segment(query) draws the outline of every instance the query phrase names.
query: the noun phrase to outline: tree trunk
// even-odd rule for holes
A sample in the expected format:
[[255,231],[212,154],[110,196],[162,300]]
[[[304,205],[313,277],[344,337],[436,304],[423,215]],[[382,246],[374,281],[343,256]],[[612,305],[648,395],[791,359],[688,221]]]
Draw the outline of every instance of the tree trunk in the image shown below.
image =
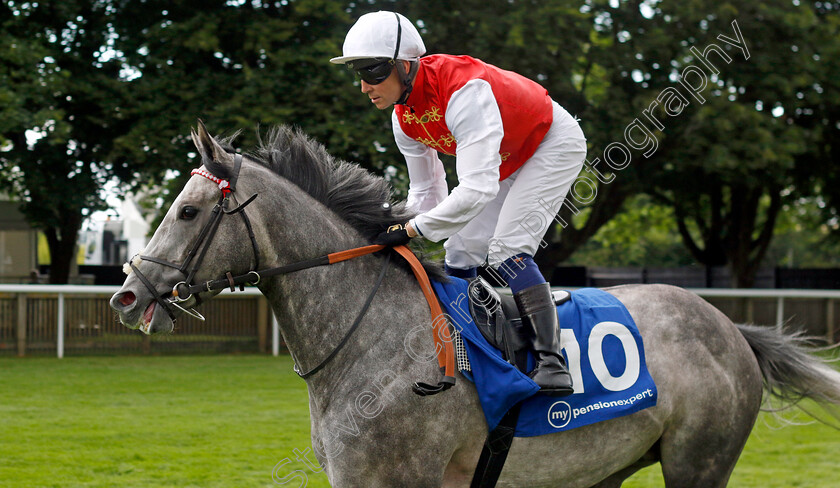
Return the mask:
[[66,216],[61,225],[57,228],[50,228],[45,230],[45,234],[47,239],[50,255],[50,269],[49,282],[52,284],[65,284],[69,282],[70,274],[77,252],[77,238],[81,223],[81,215],[76,216]]
[[[755,283],[755,278],[771,242],[777,218],[782,206],[780,190],[772,188],[769,190],[770,204],[766,211],[764,222],[758,224],[761,197],[763,192],[759,189],[753,190],[754,194],[745,199],[745,203],[741,206],[733,223],[740,226],[743,230],[739,232],[733,232],[733,236],[737,236],[737,241],[727,248],[732,252],[730,259],[730,268],[732,272],[732,283],[735,288],[752,288]],[[761,225],[761,230],[757,239],[752,239],[753,232],[757,225]]]
[[[777,218],[782,206],[781,189],[776,187],[765,188],[746,185],[728,185],[728,189],[725,193],[722,187],[714,186],[708,193],[710,200],[706,216],[698,204],[693,209],[688,202],[672,201],[680,233],[684,243],[698,262],[708,267],[727,265],[732,273],[731,286],[738,288],[750,288],[754,286],[757,272],[771,242]],[[688,229],[688,221],[693,221],[700,230],[702,243],[695,241]],[[764,220],[760,221],[762,198],[766,192],[770,199],[770,203],[765,212]],[[729,195],[728,207],[725,198],[725,194]],[[758,229],[758,238],[752,238]]]

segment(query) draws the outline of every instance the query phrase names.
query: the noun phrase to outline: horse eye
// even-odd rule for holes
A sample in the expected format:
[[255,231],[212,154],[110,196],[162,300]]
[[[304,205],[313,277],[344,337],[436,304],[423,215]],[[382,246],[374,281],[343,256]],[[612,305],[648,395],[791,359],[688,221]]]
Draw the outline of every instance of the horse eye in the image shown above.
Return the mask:
[[196,217],[199,211],[197,208],[190,206],[185,206],[180,210],[179,218],[183,220],[191,220]]

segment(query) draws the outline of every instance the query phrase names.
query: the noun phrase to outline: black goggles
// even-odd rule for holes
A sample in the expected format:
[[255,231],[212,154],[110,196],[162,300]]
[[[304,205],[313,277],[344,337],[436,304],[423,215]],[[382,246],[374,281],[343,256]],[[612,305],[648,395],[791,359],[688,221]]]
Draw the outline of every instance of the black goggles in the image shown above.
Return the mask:
[[358,77],[363,81],[371,85],[377,85],[385,81],[390,76],[395,64],[395,59],[389,59],[382,61],[376,61],[371,64],[367,64],[359,68],[358,63],[351,62],[347,64],[349,68],[354,70]]

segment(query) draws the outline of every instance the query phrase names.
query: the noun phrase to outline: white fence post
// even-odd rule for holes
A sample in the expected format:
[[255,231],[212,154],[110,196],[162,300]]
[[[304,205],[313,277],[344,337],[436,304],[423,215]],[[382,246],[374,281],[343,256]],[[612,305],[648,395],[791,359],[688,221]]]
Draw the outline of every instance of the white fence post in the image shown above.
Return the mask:
[[781,327],[784,323],[784,296],[779,296],[777,299],[777,306],[776,321],[777,325]]
[[24,293],[17,293],[17,318],[16,331],[17,353],[18,356],[25,356],[27,347],[27,322],[28,318],[27,313],[27,295]]
[[65,302],[63,293],[58,293],[57,334],[56,342],[57,352],[57,356],[60,360],[64,355],[64,335],[65,313]]
[[277,320],[276,316],[272,311],[272,356],[279,356],[279,324]]

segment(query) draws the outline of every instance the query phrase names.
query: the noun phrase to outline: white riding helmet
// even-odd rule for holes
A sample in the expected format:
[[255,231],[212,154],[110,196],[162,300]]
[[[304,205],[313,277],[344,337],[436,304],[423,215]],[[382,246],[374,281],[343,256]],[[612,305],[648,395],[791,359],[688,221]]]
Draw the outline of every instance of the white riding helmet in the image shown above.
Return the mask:
[[346,36],[343,46],[343,56],[332,58],[329,62],[337,64],[344,64],[359,59],[382,58],[415,61],[426,52],[425,46],[419,33],[411,22],[401,14],[387,11],[380,11],[362,15],[351,28]]

